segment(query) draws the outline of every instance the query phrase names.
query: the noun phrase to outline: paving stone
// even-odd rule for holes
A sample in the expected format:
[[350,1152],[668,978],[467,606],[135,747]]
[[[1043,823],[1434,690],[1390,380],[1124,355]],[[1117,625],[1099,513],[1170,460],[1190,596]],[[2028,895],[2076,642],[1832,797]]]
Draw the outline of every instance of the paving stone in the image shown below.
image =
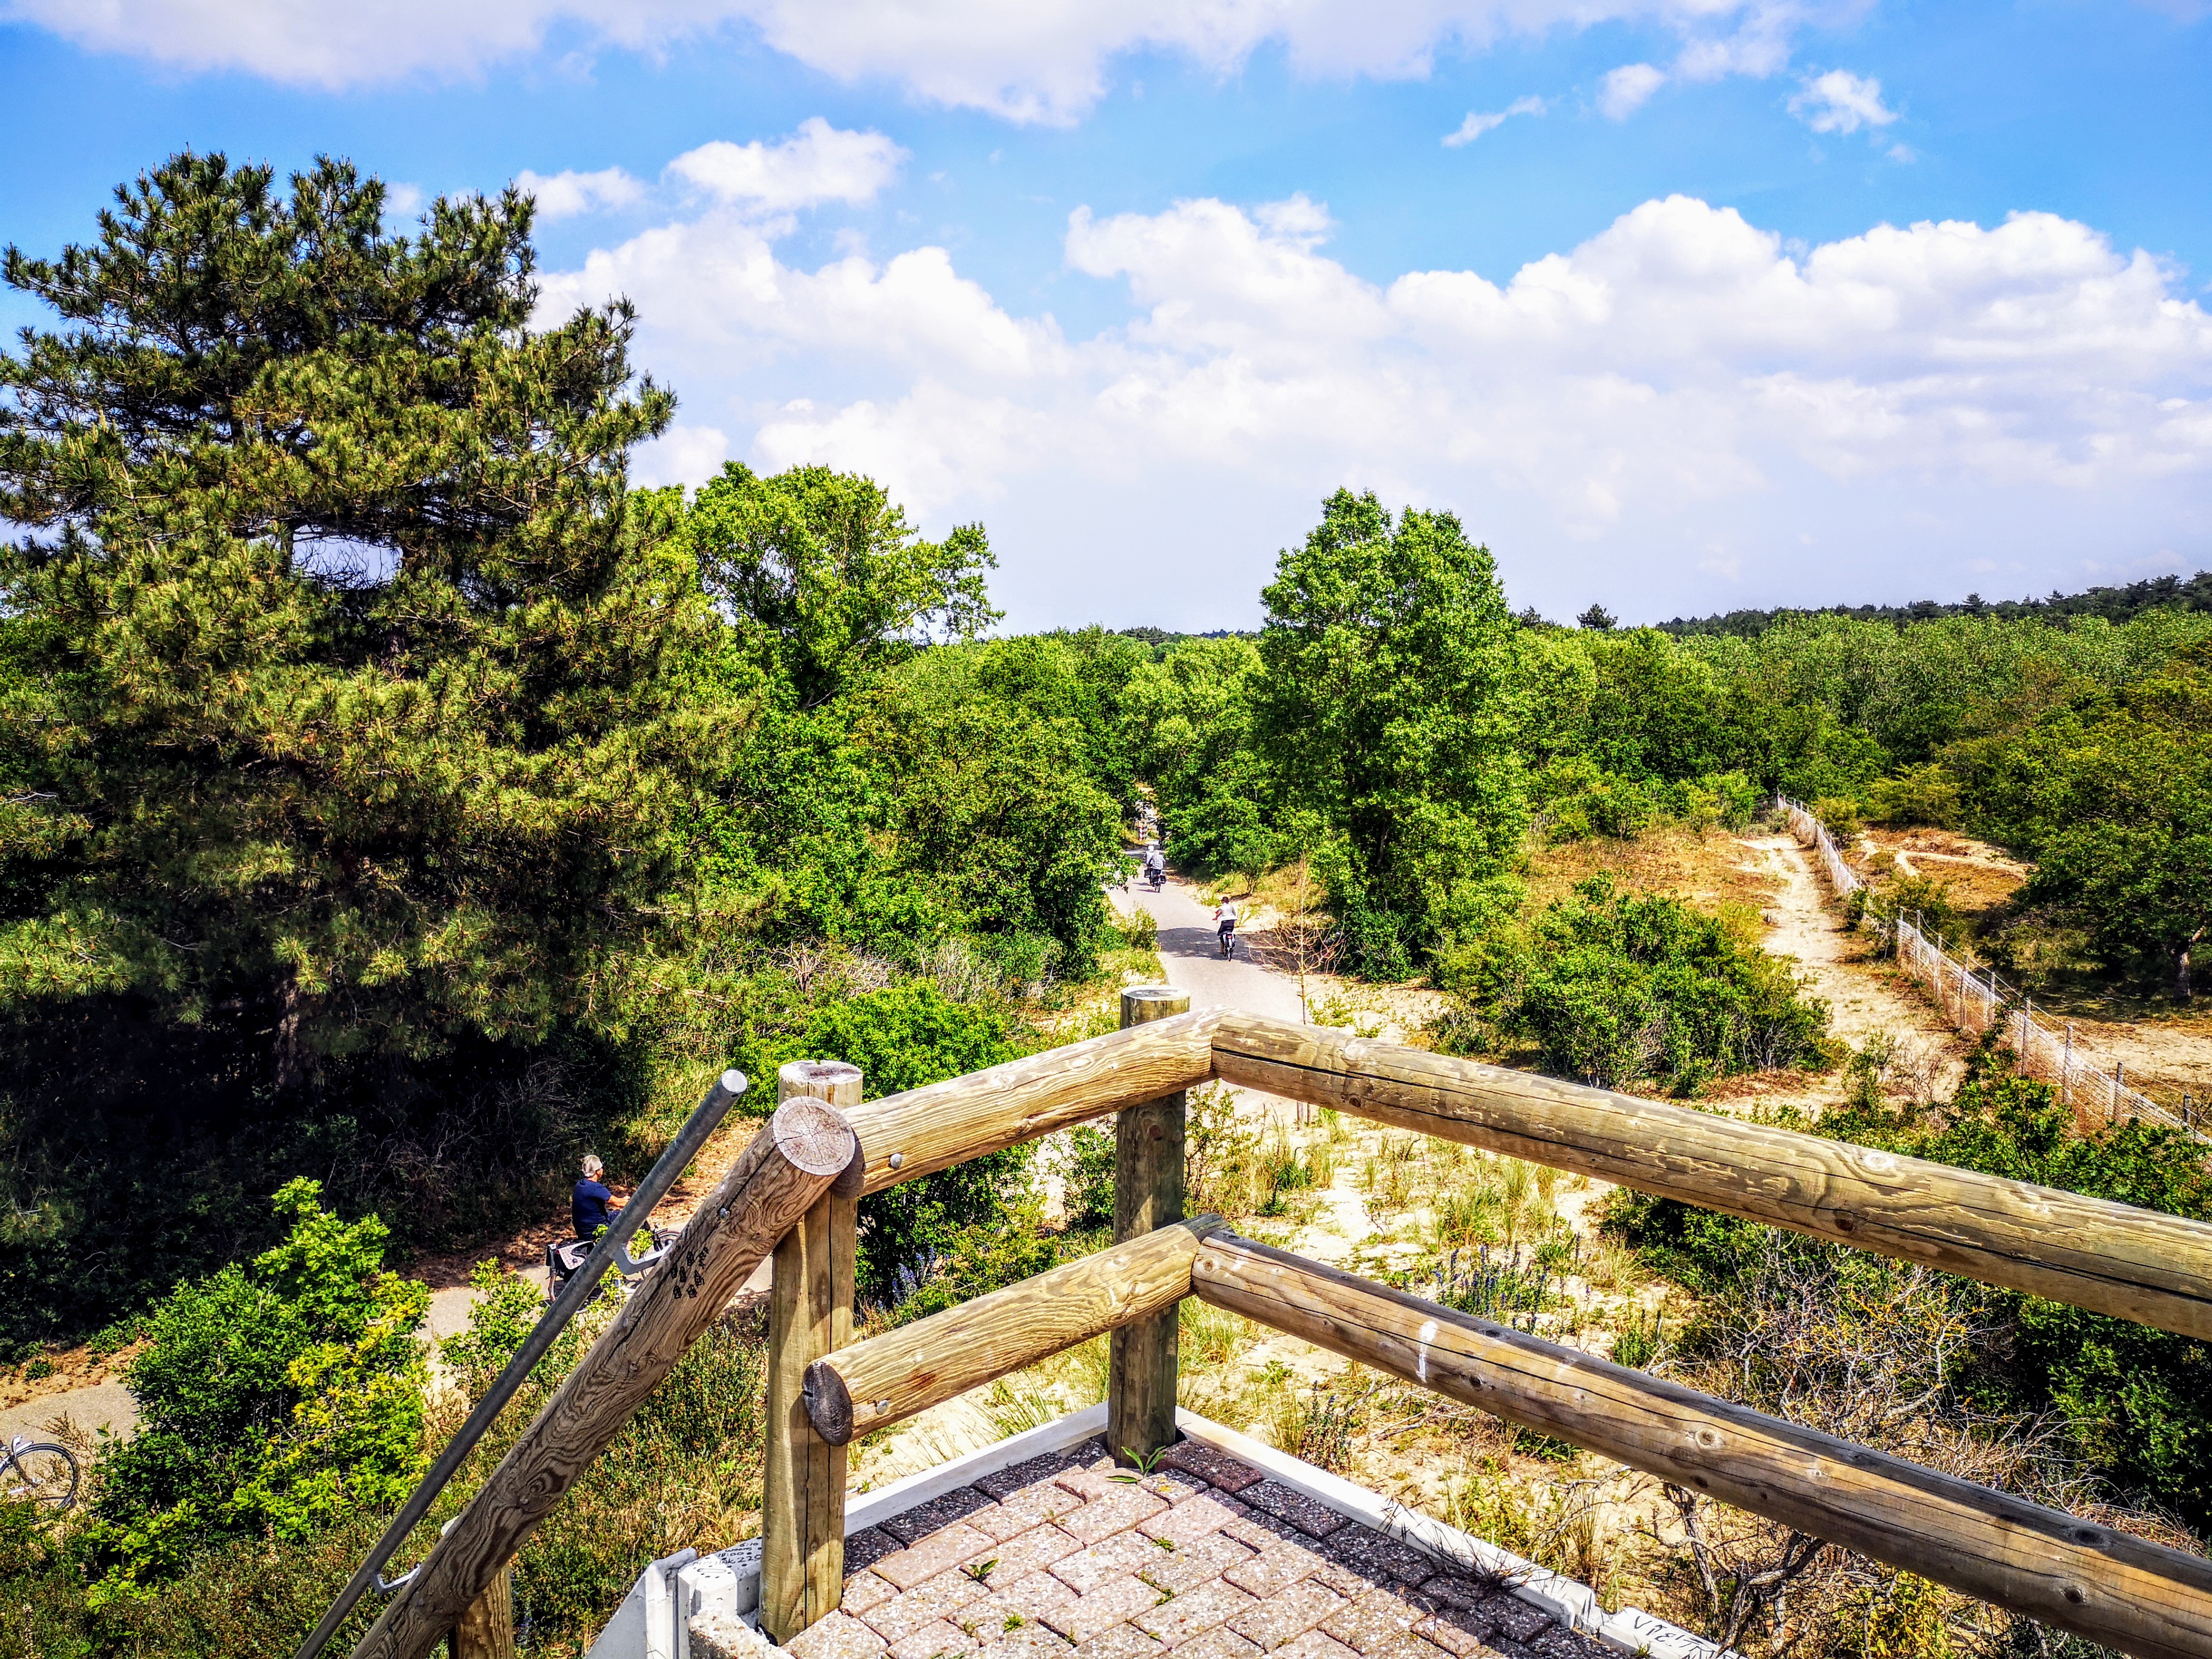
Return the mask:
[[994,1538],[1002,1540],[1075,1511],[1085,1499],[1048,1479],[1017,1490],[995,1504],[965,1517],[965,1522]]
[[1110,1580],[1044,1613],[1043,1621],[1077,1644],[1157,1605],[1161,1593],[1132,1576]]
[[1441,1604],[1468,1609],[1478,1609],[1500,1592],[1501,1582],[1495,1580],[1477,1580],[1456,1573],[1441,1573],[1422,1581],[1418,1587],[1423,1595]]
[[1248,1486],[1236,1495],[1242,1502],[1285,1520],[1310,1536],[1323,1540],[1348,1523],[1346,1517],[1276,1481],[1268,1479]]
[[1165,1539],[1178,1545],[1189,1543],[1202,1536],[1220,1532],[1229,1523],[1251,1512],[1236,1498],[1210,1492],[1204,1496],[1194,1497],[1136,1522],[1138,1529],[1151,1538]]
[[988,1574],[993,1578],[1018,1577],[1024,1573],[1045,1570],[1069,1555],[1084,1549],[1081,1542],[1058,1527],[1048,1524],[1032,1527],[1026,1531],[994,1544],[963,1565],[981,1566],[986,1563],[995,1563]]
[[1224,1452],[1194,1441],[1184,1440],[1167,1449],[1160,1459],[1161,1465],[1188,1473],[1216,1487],[1233,1494],[1265,1479],[1262,1473],[1250,1465]]
[[1378,1582],[1418,1585],[1434,1574],[1435,1563],[1430,1557],[1406,1544],[1362,1525],[1349,1525],[1328,1539],[1323,1553],[1341,1564],[1365,1572]]
[[1317,1629],[1310,1632],[1278,1650],[1277,1659],[1358,1659],[1353,1650]]
[[1308,1579],[1300,1581],[1262,1600],[1231,1621],[1231,1628],[1268,1652],[1281,1648],[1326,1620],[1346,1604],[1342,1597]]
[[885,1520],[880,1525],[902,1544],[910,1545],[980,1510],[990,1508],[995,1500],[973,1486],[963,1486]]
[[845,1570],[848,1575],[872,1567],[876,1562],[902,1548],[901,1542],[880,1528],[871,1527],[845,1539],[844,1554]]
[[1072,1644],[1042,1623],[1028,1622],[1011,1631],[1004,1631],[982,1644],[976,1659],[1060,1659],[1073,1651]]
[[993,1541],[985,1534],[963,1524],[954,1523],[932,1534],[912,1546],[885,1555],[872,1564],[874,1571],[903,1590],[991,1548]]
[[1115,1535],[1060,1559],[1048,1571],[1078,1593],[1087,1593],[1097,1586],[1116,1577],[1131,1577],[1151,1563],[1160,1553],[1155,1545],[1140,1534],[1132,1531]]
[[884,1651],[885,1642],[879,1634],[856,1617],[842,1611],[833,1612],[782,1645],[799,1659],[872,1659]]
[[1545,1659],[1585,1659],[1607,1651],[1597,1639],[1555,1624],[1528,1641],[1527,1646]]
[[1139,1612],[1130,1621],[1157,1638],[1165,1646],[1173,1647],[1220,1626],[1256,1603],[1255,1598],[1218,1580],[1188,1594],[1176,1595],[1146,1612]]
[[1164,1498],[1171,1504],[1180,1504],[1191,1498],[1212,1493],[1215,1489],[1200,1479],[1178,1471],[1159,1468],[1141,1481],[1142,1488]]
[[1090,1638],[1072,1648],[1073,1659],[1157,1659],[1163,1650],[1157,1640],[1129,1624],[1122,1623]]
[[1495,1591],[1480,1604],[1480,1610],[1501,1635],[1524,1643],[1553,1624],[1549,1617],[1509,1591]]
[[[1450,1653],[1425,1639],[1417,1632],[1407,1632],[1392,1638],[1370,1653],[1362,1656],[1362,1659],[1455,1659]],[[1578,1653],[1574,1659],[1584,1659]]]
[[1496,1627],[1476,1610],[1443,1605],[1413,1627],[1416,1633],[1432,1644],[1462,1659],[1480,1659],[1491,1650],[1488,1644]]
[[1364,1656],[1381,1656],[1393,1648],[1434,1609],[1432,1605],[1418,1605],[1386,1589],[1372,1589],[1336,1613],[1322,1626],[1325,1632]]
[[1166,1511],[1169,1507],[1165,1500],[1135,1486],[1114,1486],[1056,1523],[1086,1543],[1093,1543],[1137,1525],[1140,1522]]
[[994,1499],[1002,1502],[1015,1492],[1033,1486],[1050,1483],[1054,1476],[1080,1466],[1080,1460],[1056,1451],[1032,1458],[978,1479],[973,1485]]
[[1178,1659],[1261,1659],[1261,1650],[1254,1644],[1224,1626],[1218,1627],[1194,1638],[1176,1650]]
[[1139,1577],[1163,1589],[1180,1595],[1221,1577],[1230,1569],[1251,1559],[1252,1553],[1242,1545],[1216,1532],[1171,1551],[1155,1551],[1155,1559],[1139,1571]]
[[1030,1620],[1041,1620],[1048,1612],[1074,1599],[1077,1591],[1048,1572],[1029,1572],[1001,1583],[995,1574],[992,1583],[993,1599],[1007,1610]]
[[[1003,1596],[994,1594],[958,1610],[948,1621],[966,1633],[988,1644],[1025,1629],[1047,1630],[1036,1614],[1025,1610]],[[1054,1640],[1066,1645],[1057,1636]]]
[[1325,1559],[1308,1550],[1280,1546],[1259,1551],[1249,1559],[1224,1571],[1228,1583],[1257,1596],[1268,1597],[1312,1575]]
[[896,1644],[913,1631],[933,1621],[950,1618],[960,1609],[988,1595],[987,1588],[957,1570],[939,1575],[877,1605],[860,1616],[888,1640]]
[[887,1581],[871,1572],[848,1572],[842,1585],[841,1607],[843,1612],[860,1618],[899,1592]]
[[890,1659],[954,1659],[974,1653],[979,1644],[946,1621],[933,1620],[891,1644],[884,1650]]

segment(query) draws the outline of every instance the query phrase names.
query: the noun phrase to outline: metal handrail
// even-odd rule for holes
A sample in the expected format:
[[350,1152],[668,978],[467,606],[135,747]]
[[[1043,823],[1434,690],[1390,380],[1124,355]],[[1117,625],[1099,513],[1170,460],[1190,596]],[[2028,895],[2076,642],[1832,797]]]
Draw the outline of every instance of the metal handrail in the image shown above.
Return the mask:
[[644,1266],[630,1258],[626,1245],[750,1085],[744,1074],[733,1069],[723,1073],[651,1170],[615,1221],[599,1237],[588,1258],[543,1316],[398,1514],[313,1632],[295,1652],[295,1659],[313,1659],[372,1586],[388,1593],[410,1583],[420,1565],[389,1582],[382,1577],[383,1569],[552,1343],[590,1297],[608,1267],[619,1259],[630,1271]]

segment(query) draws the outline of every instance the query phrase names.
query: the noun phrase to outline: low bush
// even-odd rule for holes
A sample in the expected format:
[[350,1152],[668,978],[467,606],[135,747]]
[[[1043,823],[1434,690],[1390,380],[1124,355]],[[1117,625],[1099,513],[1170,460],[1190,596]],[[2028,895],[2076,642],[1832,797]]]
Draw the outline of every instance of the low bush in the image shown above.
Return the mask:
[[1112,1224],[1115,1188],[1115,1143],[1113,1133],[1083,1125],[1069,1131],[1054,1152],[1055,1172],[1061,1180],[1066,1224],[1070,1229],[1090,1229]]
[[[2212,1526],[2212,1345],[2027,1296],[1951,1281],[1957,1297],[1987,1300],[1991,1324],[2007,1338],[1975,1376],[1978,1389],[2022,1413],[2052,1414],[2069,1452],[2131,1499],[2170,1510],[2196,1528]],[[1832,1112],[1820,1122],[1822,1133],[1935,1161],[2197,1219],[2212,1218],[2212,1171],[2204,1146],[2178,1128],[2131,1121],[2084,1133],[2047,1084],[2001,1075],[1966,1085],[1948,1105],[1890,1108],[1877,1104]],[[1622,1190],[1609,1200],[1608,1219],[1656,1265],[1692,1285],[1748,1308],[1771,1301],[1772,1234],[1757,1224]],[[1864,1264],[1850,1271],[1894,1277],[1907,1271],[1855,1252],[1837,1252],[1840,1261]]]
[[[738,1050],[738,1065],[751,1074],[768,1079],[784,1061],[801,1058],[840,1060],[861,1067],[867,1097],[873,1099],[986,1067],[1013,1057],[1006,1015],[994,1006],[953,1000],[932,981],[912,980],[813,1007],[803,1024],[768,1038],[755,1037]],[[1001,1227],[1032,1187],[1033,1148],[1024,1146],[994,1153],[867,1198],[860,1204],[858,1281],[863,1298],[888,1305],[902,1299],[902,1274],[910,1287],[932,1275],[968,1227]]]
[[[1826,1004],[1801,995],[1787,965],[1733,937],[1722,922],[1669,896],[1619,892],[1609,877],[1579,883],[1571,897],[1550,906],[1525,939],[1493,948],[1474,964],[1476,989],[1486,1024],[1510,1040],[1534,1043],[1545,1070],[1613,1088],[1651,1078],[1690,1096],[1715,1077],[1787,1066],[1824,1067],[1831,1063]],[[1434,1030],[1439,1043],[1464,1051],[1484,1034],[1462,1018],[1439,1022]]]
[[100,1573],[95,1600],[136,1593],[176,1575],[212,1545],[235,1536],[263,1536],[281,1548],[301,1544],[358,1509],[391,1508],[403,1498],[417,1470],[422,1435],[423,1363],[414,1334],[428,1309],[428,1288],[382,1269],[386,1230],[373,1215],[349,1224],[320,1206],[317,1182],[298,1178],[278,1191],[274,1204],[290,1225],[284,1241],[252,1262],[179,1287],[149,1316],[147,1344],[124,1373],[141,1413],[138,1430],[101,1455],[90,1522],[82,1535]]
[[1892,777],[1876,781],[1867,790],[1867,815],[1875,822],[1895,827],[1926,826],[1953,829],[1960,820],[1962,806],[1960,787],[1940,763],[1929,763],[1905,768]]

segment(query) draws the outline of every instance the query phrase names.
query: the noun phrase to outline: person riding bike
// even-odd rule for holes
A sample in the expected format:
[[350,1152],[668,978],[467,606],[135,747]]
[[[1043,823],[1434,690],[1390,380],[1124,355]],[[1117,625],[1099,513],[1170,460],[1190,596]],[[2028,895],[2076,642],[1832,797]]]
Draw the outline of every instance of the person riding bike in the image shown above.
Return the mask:
[[1225,958],[1233,955],[1234,936],[1237,921],[1237,908],[1232,902],[1225,898],[1218,904],[1213,919],[1218,932],[1221,956]]
[[1147,851],[1144,864],[1145,872],[1156,891],[1163,884],[1164,874],[1164,856],[1159,847],[1156,843]]

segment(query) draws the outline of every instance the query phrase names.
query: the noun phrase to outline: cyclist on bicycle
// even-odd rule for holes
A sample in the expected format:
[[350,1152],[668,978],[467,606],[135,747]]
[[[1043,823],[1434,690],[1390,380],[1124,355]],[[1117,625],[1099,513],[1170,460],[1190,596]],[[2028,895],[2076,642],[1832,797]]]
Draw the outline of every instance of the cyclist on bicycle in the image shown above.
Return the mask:
[[1164,872],[1164,857],[1161,849],[1156,842],[1146,853],[1144,864],[1145,872],[1156,890],[1163,883]]
[[1235,931],[1237,921],[1237,912],[1233,902],[1224,897],[1217,907],[1213,919],[1218,932],[1221,955],[1225,958],[1232,954]]

